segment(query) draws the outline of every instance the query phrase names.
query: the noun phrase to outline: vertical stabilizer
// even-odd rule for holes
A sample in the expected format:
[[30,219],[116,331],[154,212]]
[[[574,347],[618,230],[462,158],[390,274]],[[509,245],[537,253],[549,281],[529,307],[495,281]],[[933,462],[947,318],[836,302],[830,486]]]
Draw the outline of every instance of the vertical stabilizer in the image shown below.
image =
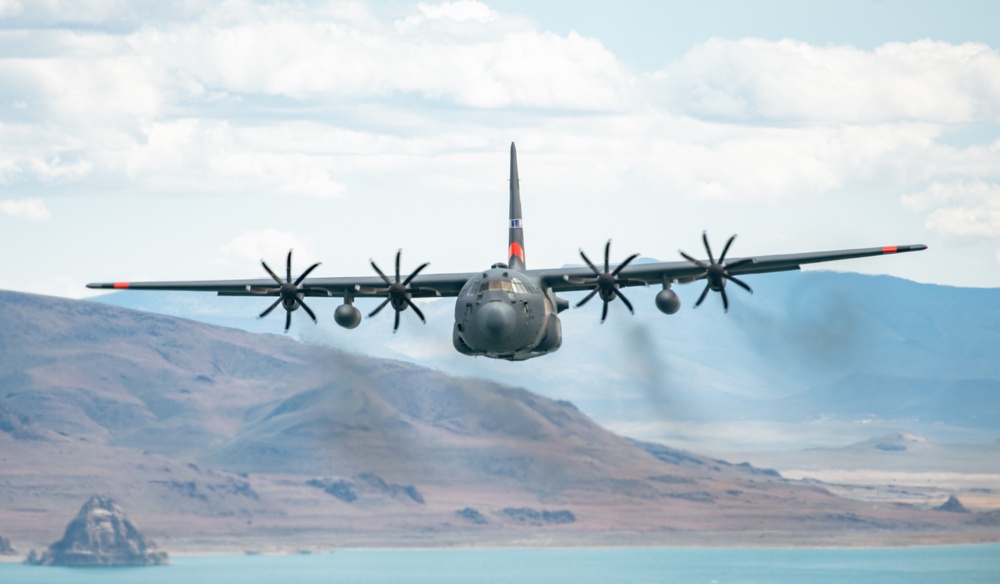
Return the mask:
[[515,145],[512,141],[510,155],[510,198],[508,266],[515,270],[522,270],[526,269],[521,204],[519,190],[519,181]]

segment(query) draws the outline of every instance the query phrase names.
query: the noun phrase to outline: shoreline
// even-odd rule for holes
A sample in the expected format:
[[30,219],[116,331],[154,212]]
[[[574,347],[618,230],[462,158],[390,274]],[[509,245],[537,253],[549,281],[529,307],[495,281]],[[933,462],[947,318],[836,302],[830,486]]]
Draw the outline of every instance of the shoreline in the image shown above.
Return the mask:
[[158,543],[158,547],[172,556],[187,557],[214,555],[321,555],[344,551],[392,551],[529,550],[683,548],[696,549],[881,549],[927,547],[944,547],[1000,544],[1000,531],[984,530],[979,533],[924,533],[902,532],[893,534],[848,532],[833,534],[806,534],[790,532],[764,532],[735,534],[714,532],[654,534],[633,532],[621,533],[555,534],[509,534],[505,537],[470,537],[466,534],[457,533],[449,537],[419,538],[419,534],[395,534],[371,537],[345,538],[341,536],[285,539],[217,540],[214,544],[205,540],[189,541],[174,538],[169,546]]
[[[699,544],[685,545],[580,545],[529,546],[523,545],[441,546],[430,546],[412,547],[390,546],[381,547],[373,546],[338,548],[325,551],[274,551],[249,553],[245,550],[225,549],[205,551],[183,551],[171,552],[166,550],[172,559],[259,557],[281,557],[334,555],[341,552],[363,552],[367,553],[390,552],[441,552],[549,551],[592,550],[590,551],[657,549],[730,550],[847,550],[979,547],[1000,546],[1000,538],[992,541],[935,543],[919,543],[896,545],[875,545],[871,544],[857,545],[704,545]],[[25,556],[0,556],[0,564],[24,564]],[[105,566],[111,568],[121,566]]]

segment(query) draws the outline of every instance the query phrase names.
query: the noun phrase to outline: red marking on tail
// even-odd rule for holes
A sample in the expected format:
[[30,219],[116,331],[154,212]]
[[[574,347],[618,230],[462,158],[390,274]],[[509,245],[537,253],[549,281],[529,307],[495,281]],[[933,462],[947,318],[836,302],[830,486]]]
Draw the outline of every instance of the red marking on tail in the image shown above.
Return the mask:
[[509,247],[509,258],[516,256],[520,258],[523,264],[524,260],[525,262],[523,249],[521,247],[517,242],[512,242]]
[[882,253],[885,254],[890,254],[895,253],[899,250],[897,246],[887,246],[882,248]]
[[118,289],[125,289],[129,288],[129,283],[127,282],[119,282],[114,284],[113,288]]

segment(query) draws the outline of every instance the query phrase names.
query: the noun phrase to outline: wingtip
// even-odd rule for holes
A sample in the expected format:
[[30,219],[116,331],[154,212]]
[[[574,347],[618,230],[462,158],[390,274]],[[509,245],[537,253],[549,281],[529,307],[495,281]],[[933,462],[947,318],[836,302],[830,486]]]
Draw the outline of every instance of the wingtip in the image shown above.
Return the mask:
[[922,251],[928,249],[928,246],[923,244],[913,244],[911,245],[885,246],[882,249],[883,254],[889,254],[909,252],[918,251]]

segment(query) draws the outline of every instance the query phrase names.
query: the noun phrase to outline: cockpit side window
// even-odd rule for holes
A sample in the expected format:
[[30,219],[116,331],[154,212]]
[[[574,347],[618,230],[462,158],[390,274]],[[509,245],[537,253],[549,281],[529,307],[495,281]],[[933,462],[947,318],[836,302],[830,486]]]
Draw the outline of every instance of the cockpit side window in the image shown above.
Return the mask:
[[475,294],[479,287],[482,278],[477,276],[468,280],[461,290],[459,294],[461,296],[463,296]]

